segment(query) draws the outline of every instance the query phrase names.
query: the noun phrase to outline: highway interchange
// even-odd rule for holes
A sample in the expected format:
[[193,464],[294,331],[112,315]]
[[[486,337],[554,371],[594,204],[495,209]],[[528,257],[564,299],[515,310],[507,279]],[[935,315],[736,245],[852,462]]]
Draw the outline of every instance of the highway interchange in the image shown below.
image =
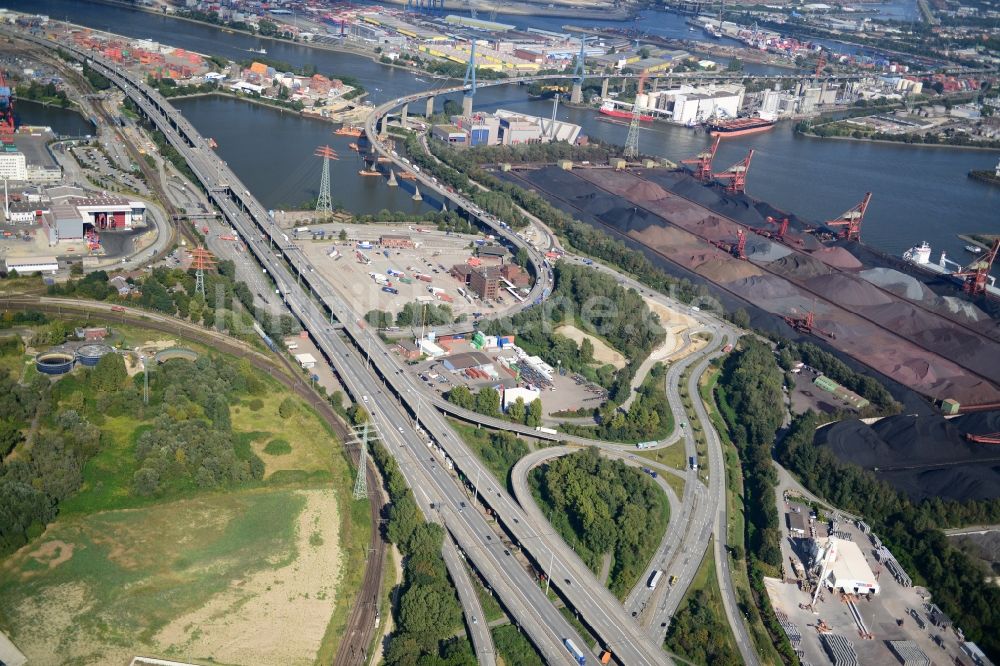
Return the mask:
[[[525,568],[500,541],[500,526],[529,556],[535,568],[546,573],[565,600],[621,664],[673,663],[662,647],[664,624],[676,609],[686,585],[678,584],[658,603],[644,629],[547,524],[541,524],[519,505],[451,429],[442,413],[531,436],[545,436],[531,429],[459,410],[440,398],[427,395],[396,357],[387,353],[375,332],[364,325],[333,290],[314,272],[299,249],[290,243],[265,210],[192,127],[160,94],[95,55],[65,44],[125,91],[185,158],[213,201],[274,281],[288,308],[301,322],[337,372],[348,391],[369,410],[384,444],[396,457],[425,514],[445,526],[469,561],[503,602],[504,606],[549,663],[573,663],[562,641],[570,637],[579,647],[586,645]],[[685,555],[683,570],[669,572],[683,578],[693,577],[710,536],[715,533],[716,560],[727,613],[745,662],[755,663],[755,656],[735,603],[725,550],[726,529],[724,475],[721,444],[697,395],[697,377],[711,358],[705,356],[691,374],[689,388],[696,413],[708,437],[709,485],[706,497],[693,470],[685,487],[684,505],[691,505],[680,549],[666,549],[665,556]],[[735,342],[736,330],[701,313],[697,318],[712,334],[716,355],[723,341]],[[446,191],[418,173],[422,185],[493,226],[460,195]],[[539,277],[529,302],[551,288],[536,249],[526,245]],[[668,374],[668,394],[673,410],[679,410],[678,380],[685,364],[676,363]],[[368,133],[378,150],[389,156],[375,134],[373,124],[406,99],[378,107],[369,120]],[[485,622],[469,624],[477,652],[491,651]],[[446,562],[459,587],[467,614],[471,603],[462,592],[462,581],[446,545]],[[614,449],[627,447],[560,435],[547,438]],[[488,521],[470,492],[496,515],[497,522]],[[496,229],[511,244],[525,245],[506,228]],[[689,427],[682,433],[687,453],[695,455]],[[448,469],[452,466],[465,477],[464,484]],[[621,276],[623,281],[645,292],[643,287]],[[45,46],[54,44],[39,38],[29,38]],[[588,663],[597,663],[596,656],[588,653]],[[676,422],[687,420],[681,411]]]

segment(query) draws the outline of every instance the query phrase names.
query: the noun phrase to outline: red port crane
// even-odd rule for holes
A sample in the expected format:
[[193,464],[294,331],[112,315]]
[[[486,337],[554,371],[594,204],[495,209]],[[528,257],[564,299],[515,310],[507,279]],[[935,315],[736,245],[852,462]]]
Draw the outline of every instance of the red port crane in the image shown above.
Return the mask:
[[711,181],[713,174],[712,164],[721,140],[721,136],[717,136],[710,149],[700,153],[694,158],[682,160],[682,164],[690,164],[695,165],[694,174],[695,178],[703,182]]
[[747,239],[746,233],[743,228],[737,228],[737,240],[735,244],[722,241],[712,241],[712,244],[732,255],[733,257],[746,260],[745,248]]
[[[779,230],[774,234],[774,238],[782,241],[787,233],[789,225],[789,217],[784,217],[780,223]],[[769,224],[779,224],[773,217],[769,216],[766,219]]]
[[814,77],[819,78],[823,73],[824,68],[827,64],[826,54],[821,52],[817,61]]
[[979,257],[968,266],[965,270],[951,274],[955,277],[965,278],[963,285],[963,290],[974,297],[985,293],[990,270],[1000,250],[1000,238],[995,239],[991,248],[986,254]]
[[861,235],[861,228],[864,217],[872,195],[869,191],[860,203],[839,216],[837,219],[825,222],[826,226],[833,228],[836,227],[844,227],[838,233],[839,237],[846,240],[855,240],[860,241]]
[[815,315],[813,311],[809,311],[804,316],[798,316],[794,314],[783,316],[784,321],[795,330],[807,334],[814,334],[819,333],[831,339],[837,338],[834,333],[820,329],[816,326],[815,319]]
[[746,189],[746,179],[754,152],[754,150],[750,149],[746,158],[740,162],[730,167],[725,172],[712,174],[715,178],[726,179],[728,180],[726,191],[731,194],[736,194],[745,193]]

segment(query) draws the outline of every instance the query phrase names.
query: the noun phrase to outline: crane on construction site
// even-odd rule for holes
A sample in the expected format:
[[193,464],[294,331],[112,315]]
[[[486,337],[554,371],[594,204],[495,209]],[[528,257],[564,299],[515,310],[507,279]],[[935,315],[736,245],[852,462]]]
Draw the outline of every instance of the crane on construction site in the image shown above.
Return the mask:
[[850,241],[855,240],[860,241],[861,237],[861,228],[864,217],[872,195],[869,191],[860,203],[850,209],[842,214],[835,220],[827,221],[825,225],[831,228],[844,227],[837,232],[840,238]]
[[753,155],[755,150],[750,149],[746,157],[741,161],[731,166],[723,172],[712,174],[714,178],[722,179],[728,181],[726,191],[731,194],[741,194],[746,192],[746,180]]
[[989,251],[978,257],[964,270],[951,274],[955,277],[964,278],[963,290],[972,296],[977,296],[985,293],[992,265],[1000,251],[1000,238],[996,238]]
[[712,164],[721,141],[721,136],[716,136],[715,140],[709,149],[700,153],[694,158],[682,160],[682,164],[688,164],[695,165],[694,172],[695,178],[703,182],[709,182],[713,176],[713,171]]

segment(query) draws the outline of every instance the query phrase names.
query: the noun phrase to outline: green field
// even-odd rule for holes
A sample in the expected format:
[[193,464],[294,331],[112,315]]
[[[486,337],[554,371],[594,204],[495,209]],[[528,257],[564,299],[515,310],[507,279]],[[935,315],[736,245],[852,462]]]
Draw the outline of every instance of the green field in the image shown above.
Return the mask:
[[[233,453],[238,461],[258,455],[264,465],[263,475],[238,483],[206,488],[179,472],[164,478],[157,492],[143,496],[135,491],[133,477],[141,467],[136,444],[166,410],[188,410],[191,419],[203,418],[199,406],[186,399],[165,401],[155,392],[149,406],[103,413],[93,402],[87,375],[79,370],[53,383],[52,404],[42,422],[43,430],[54,427],[53,414],[75,408],[101,430],[100,447],[82,464],[82,483],[58,504],[58,517],[23,547],[0,561],[0,626],[34,664],[126,663],[136,653],[199,663],[254,664],[296,664],[331,663],[364,572],[370,530],[368,502],[352,500],[353,471],[344,450],[327,423],[296,397],[293,410],[282,419],[277,407],[291,395],[274,380],[224,356],[239,373],[252,373],[263,386],[256,396],[243,394],[228,403]],[[163,338],[159,333],[128,328],[126,338],[138,342]],[[0,356],[0,368],[13,365],[12,354]]]

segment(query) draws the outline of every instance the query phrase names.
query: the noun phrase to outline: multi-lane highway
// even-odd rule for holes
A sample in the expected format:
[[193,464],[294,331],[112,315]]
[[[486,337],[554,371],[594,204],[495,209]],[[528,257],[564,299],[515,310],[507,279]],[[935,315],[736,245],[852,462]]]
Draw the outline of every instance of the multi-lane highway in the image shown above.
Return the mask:
[[[262,207],[223,162],[217,158],[193,127],[152,89],[91,54],[77,50],[78,56],[88,58],[94,67],[124,90],[184,157],[213,200],[275,280],[287,303],[337,370],[349,391],[370,407],[374,421],[379,425],[391,450],[404,449],[421,464],[403,466],[415,477],[407,479],[417,488],[436,488],[444,521],[465,552],[504,601],[514,618],[530,635],[547,660],[557,664],[571,660],[560,642],[570,636],[578,646],[584,644],[519,563],[505,552],[489,525],[468,499],[451,473],[417,453],[426,451],[426,444],[415,434],[410,415],[421,411],[421,390],[397,362],[384,351],[372,332],[355,320],[346,305],[312,271],[298,249],[282,242],[284,238]],[[475,483],[481,499],[490,506],[502,524],[550,577],[572,606],[621,662],[631,664],[657,664],[669,661],[658,645],[648,639],[602,586],[593,586],[593,576],[574,561],[564,563],[555,557],[561,548],[524,519],[524,514],[479,461],[452,432],[440,414],[435,409],[424,409],[418,422],[463,473]],[[342,329],[360,349],[378,350],[363,362],[328,322],[335,317],[341,318]],[[268,245],[277,242],[276,252]]]
[[[153,90],[94,55],[65,44],[124,90],[186,159],[216,205],[271,276],[290,310],[297,316],[340,375],[348,391],[367,406],[389,449],[408,464],[401,466],[426,513],[433,510],[525,631],[529,634],[546,659],[554,663],[570,661],[561,641],[571,637],[578,646],[584,644],[516,559],[501,544],[497,534],[449,468],[453,465],[462,472],[476,497],[493,510],[501,525],[522,547],[538,570],[544,571],[589,627],[623,664],[655,664],[669,662],[657,639],[651,639],[556,534],[529,518],[453,432],[439,412],[454,407],[427,396],[395,358],[387,354],[372,331],[356,320],[347,306],[315,272],[298,249],[290,243],[244,186],[181,115]],[[539,278],[535,286],[536,299],[548,287],[538,251],[530,248]],[[472,209],[511,243],[524,246],[511,232]],[[465,210],[471,206],[462,196],[439,189],[437,193]],[[480,415],[456,414],[504,429],[513,429],[508,421],[489,423]],[[722,493],[722,468],[710,475]],[[356,346],[351,348],[337,331],[341,329]],[[720,529],[718,515],[708,531]],[[436,442],[442,453],[428,447],[427,441]],[[330,323],[335,317],[342,324],[335,329]],[[709,422],[699,413],[699,419],[710,429]],[[436,190],[429,180],[424,185]]]

